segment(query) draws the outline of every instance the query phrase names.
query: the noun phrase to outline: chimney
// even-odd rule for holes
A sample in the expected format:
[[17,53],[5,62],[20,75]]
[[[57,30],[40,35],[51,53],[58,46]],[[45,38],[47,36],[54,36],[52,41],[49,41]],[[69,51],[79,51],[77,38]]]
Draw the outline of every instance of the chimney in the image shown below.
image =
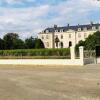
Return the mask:
[[69,27],[70,26],[68,22],[67,27]]
[[92,26],[94,24],[91,20],[90,25]]
[[80,25],[81,24],[78,24],[78,28]]
[[57,25],[54,25],[55,30],[57,27]]

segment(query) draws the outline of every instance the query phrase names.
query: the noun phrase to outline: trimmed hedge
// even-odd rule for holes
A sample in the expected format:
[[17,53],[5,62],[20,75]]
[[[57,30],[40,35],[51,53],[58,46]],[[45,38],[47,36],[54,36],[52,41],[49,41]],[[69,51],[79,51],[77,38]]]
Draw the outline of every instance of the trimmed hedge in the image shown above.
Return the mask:
[[18,49],[16,50],[0,50],[0,56],[68,56],[69,58],[70,54],[70,49]]
[[70,57],[68,56],[0,56],[0,59],[70,59]]

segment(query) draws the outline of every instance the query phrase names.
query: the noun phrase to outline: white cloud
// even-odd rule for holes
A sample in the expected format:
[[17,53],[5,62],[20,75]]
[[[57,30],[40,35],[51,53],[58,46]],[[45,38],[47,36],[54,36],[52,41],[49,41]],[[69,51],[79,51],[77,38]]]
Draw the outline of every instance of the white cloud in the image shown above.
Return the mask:
[[21,5],[22,4],[26,1],[27,2],[34,2],[36,0],[0,0],[0,4],[3,4],[4,2],[10,5],[19,4]]
[[11,4],[22,3],[22,0],[5,0],[6,3]]
[[[43,29],[47,27],[53,26],[53,24],[63,25],[67,25],[67,23],[75,24],[82,23],[88,23],[92,19],[90,14],[94,14],[96,12],[100,10],[100,2],[99,2],[92,0],[69,0],[60,3],[56,5],[43,5],[30,7],[18,8],[11,8],[1,7],[0,10],[0,32],[17,32],[22,33],[21,36],[26,37],[30,35],[32,35],[32,33],[37,33]],[[18,3],[22,3],[25,1],[23,0],[2,0],[8,2],[10,4]],[[33,0],[26,0],[30,2]],[[100,18],[99,14],[96,15]],[[94,18],[97,22],[98,20],[95,19],[95,16]]]
[[[37,28],[40,27],[40,23],[38,22],[40,22],[39,18],[45,15],[47,14],[45,13],[48,13],[49,6],[48,5],[45,5],[38,7],[22,8],[20,9],[16,8],[10,9],[12,8],[5,9],[7,8],[2,8],[1,7],[0,12],[2,15],[0,17],[0,31],[3,32],[3,31],[10,32],[16,31],[21,32],[26,32],[30,31],[28,32],[33,32],[34,29],[34,33],[38,31],[36,30],[40,30]],[[5,28],[6,26],[6,30]]]
[[[60,15],[56,18],[53,18],[53,22],[54,20],[56,21],[57,19],[58,24],[65,23],[63,24],[68,23],[75,23],[73,24],[83,23],[83,24],[88,22],[91,21],[92,18],[89,17],[93,17],[89,15],[92,14],[94,14],[95,16],[96,11],[99,11],[100,9],[100,2],[95,1],[91,0],[75,0],[77,1],[73,0],[68,0],[70,1],[63,2],[56,6],[57,5],[52,6],[52,10],[55,9],[53,10],[59,14]],[[97,16],[99,16],[99,19],[100,17],[98,13]],[[94,18],[95,20],[95,17]]]

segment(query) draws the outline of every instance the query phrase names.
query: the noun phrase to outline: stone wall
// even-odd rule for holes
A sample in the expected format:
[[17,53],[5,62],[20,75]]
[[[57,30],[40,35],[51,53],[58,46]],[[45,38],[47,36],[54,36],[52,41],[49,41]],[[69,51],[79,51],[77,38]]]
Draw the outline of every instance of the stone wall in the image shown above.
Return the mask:
[[0,64],[3,64],[1,65],[6,64],[12,64],[17,65],[15,64],[20,65],[84,65],[83,54],[83,47],[81,47],[79,48],[80,54],[80,59],[75,59],[75,52],[74,47],[71,47],[71,59],[2,59],[0,60]]

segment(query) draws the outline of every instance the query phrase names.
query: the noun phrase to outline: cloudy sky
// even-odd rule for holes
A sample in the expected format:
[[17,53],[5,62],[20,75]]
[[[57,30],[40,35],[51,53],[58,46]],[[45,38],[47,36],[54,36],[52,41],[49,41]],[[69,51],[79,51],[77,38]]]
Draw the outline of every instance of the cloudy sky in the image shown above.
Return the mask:
[[65,26],[69,23],[70,25],[81,24],[90,23],[88,22],[93,21],[96,23],[100,22],[100,1],[94,0],[0,0],[0,36],[2,37],[5,33],[10,32],[17,32],[19,33],[21,37],[25,38],[28,36],[35,35],[39,32],[43,30],[44,28],[54,26],[52,25],[56,24],[59,26]]

